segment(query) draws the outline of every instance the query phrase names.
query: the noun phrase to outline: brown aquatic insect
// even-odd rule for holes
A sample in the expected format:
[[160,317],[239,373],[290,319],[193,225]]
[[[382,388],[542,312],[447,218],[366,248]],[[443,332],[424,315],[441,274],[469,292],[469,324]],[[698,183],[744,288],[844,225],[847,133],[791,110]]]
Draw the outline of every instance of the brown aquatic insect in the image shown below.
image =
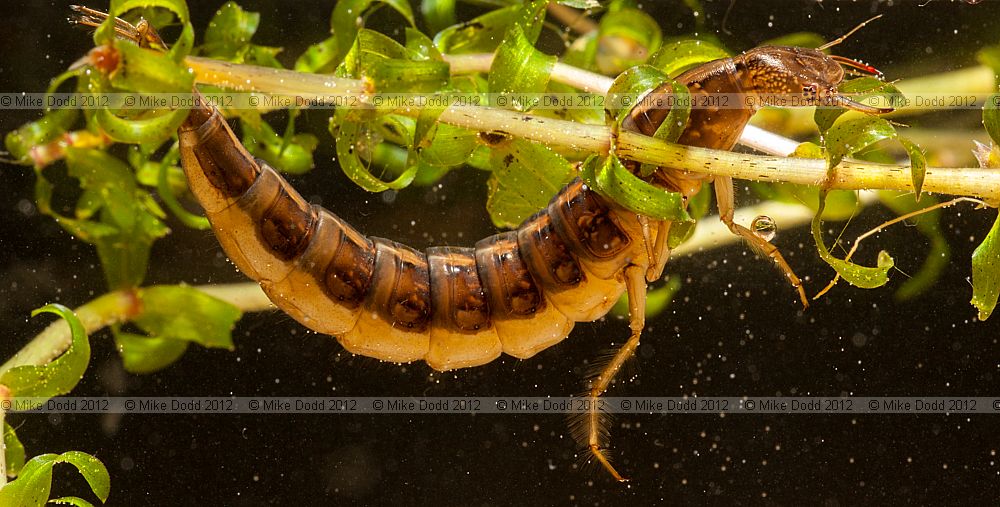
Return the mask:
[[[641,217],[594,192],[579,180],[569,183],[547,206],[514,230],[479,240],[474,247],[432,247],[423,252],[386,239],[367,237],[326,209],[308,203],[268,163],[250,156],[218,110],[202,100],[178,130],[182,164],[192,193],[201,204],[224,251],[242,272],[259,283],[274,304],[310,329],[335,336],[348,352],[394,362],[424,361],[438,371],[482,365],[505,353],[524,360],[566,338],[577,322],[593,321],[605,315],[624,292],[629,302],[631,336],[591,383],[587,394],[594,409],[581,420],[579,436],[596,459],[618,480],[624,480],[606,459],[607,433],[596,401],[607,389],[624,362],[635,353],[644,324],[646,283],[660,278],[670,253],[667,243],[670,223]],[[714,94],[756,98],[787,93],[801,98],[800,104],[833,104],[868,113],[889,112],[852,101],[836,91],[845,74],[842,65],[873,74],[878,72],[867,65],[810,48],[759,46],[741,55],[703,64],[678,76],[676,81],[688,87],[693,99]],[[733,220],[734,203],[732,178],[688,173],[661,166],[650,179],[653,183],[691,197],[709,180],[714,184],[722,221],[757,250],[775,261],[808,305],[800,282],[772,243]],[[736,108],[693,108],[679,140],[681,144],[727,150],[733,147],[761,100],[740,100]],[[621,128],[652,136],[668,113],[645,102],[631,111]],[[116,19],[116,33],[147,48],[164,46],[149,24],[133,25]],[[106,14],[79,7],[78,24],[100,24]],[[651,91],[646,97],[670,94],[669,83]]]

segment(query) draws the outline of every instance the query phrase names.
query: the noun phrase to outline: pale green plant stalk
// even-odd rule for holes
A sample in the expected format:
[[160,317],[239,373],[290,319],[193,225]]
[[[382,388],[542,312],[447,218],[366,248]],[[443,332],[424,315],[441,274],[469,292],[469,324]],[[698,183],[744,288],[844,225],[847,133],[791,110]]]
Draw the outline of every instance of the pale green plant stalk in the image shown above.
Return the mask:
[[[829,179],[825,160],[762,156],[676,145],[636,133],[624,132],[617,139],[618,154],[624,158],[677,169],[748,180],[816,185],[824,184],[833,189],[875,189],[913,191],[909,166],[845,160]],[[450,107],[441,114],[438,121],[477,131],[502,131],[512,136],[542,143],[552,148],[590,153],[607,154],[611,145],[611,131],[608,127],[534,116],[503,109],[462,105]],[[370,100],[371,93],[364,81],[253,66],[232,64],[201,58],[187,58],[187,62],[196,73],[196,82],[234,89],[310,98],[333,97],[345,100],[359,96],[364,102]],[[992,204],[1000,203],[1000,172],[985,169],[928,167],[922,189],[926,192],[981,198]],[[578,69],[570,75],[554,73],[552,77],[554,81],[577,85],[586,74]],[[466,70],[480,69],[486,64],[481,61],[477,63],[462,63]],[[399,114],[418,115],[420,110],[410,109]],[[600,88],[596,82],[589,87],[595,90]]]

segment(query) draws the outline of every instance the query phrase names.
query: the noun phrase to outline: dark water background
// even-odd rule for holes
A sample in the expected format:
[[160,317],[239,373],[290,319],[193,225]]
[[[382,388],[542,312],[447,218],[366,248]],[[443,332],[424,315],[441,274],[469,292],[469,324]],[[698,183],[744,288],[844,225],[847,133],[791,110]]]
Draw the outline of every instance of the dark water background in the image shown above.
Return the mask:
[[[996,503],[1000,480],[998,416],[931,415],[825,416],[626,416],[613,425],[613,456],[634,482],[626,488],[600,473],[576,470],[575,448],[562,416],[277,416],[64,415],[11,417],[30,455],[78,449],[95,454],[108,466],[112,479],[111,505],[214,505],[391,503],[448,505],[680,503],[795,504]],[[969,256],[990,226],[996,212],[948,211],[942,219],[955,259],[931,294],[900,304],[891,295],[905,277],[896,272],[888,288],[866,291],[841,285],[804,313],[780,277],[739,245],[672,261],[667,271],[686,281],[677,301],[646,329],[635,382],[615,388],[612,395],[653,396],[825,395],[1000,396],[998,322],[977,323],[970,305]],[[579,391],[587,364],[628,331],[623,321],[578,325],[569,340],[525,362],[504,358],[483,367],[437,375],[422,364],[401,367],[348,356],[332,338],[309,333],[285,315],[269,313],[245,316],[236,330],[236,352],[191,348],[180,362],[156,375],[136,376],[124,373],[107,332],[95,334],[92,366],[74,394],[152,396],[366,396],[565,396]],[[1000,2],[825,2],[737,0],[722,38],[735,50],[792,31],[815,31],[831,39],[878,11],[886,17],[842,45],[838,53],[861,58],[882,68],[891,79],[972,66],[979,46],[1000,43]],[[45,325],[42,319],[27,321],[30,310],[52,301],[75,307],[103,292],[104,282],[93,248],[75,241],[32,207],[32,172],[4,165],[0,174],[0,353],[6,359]],[[323,138],[317,170],[293,182],[307,198],[324,204],[369,234],[388,237],[420,247],[443,243],[468,245],[493,231],[483,208],[485,178],[471,169],[450,174],[439,189],[408,189],[388,204],[353,187],[334,166],[324,111],[311,111],[302,127]],[[0,19],[0,91],[42,92],[49,80],[90,47],[89,34],[67,27],[65,3],[13,1]],[[156,244],[147,283],[216,283],[241,281],[209,233],[187,230],[173,221],[174,234]],[[325,38],[333,2],[247,2],[243,6],[264,14],[255,42],[286,47],[286,65],[309,44]],[[817,257],[806,230],[782,230],[777,243],[814,292],[832,273]],[[926,254],[928,243],[912,227],[897,227],[868,242],[866,263],[878,248],[888,248],[903,271],[915,272]],[[689,32],[692,19],[673,1],[646,4],[669,35]],[[976,129],[977,115],[959,112],[916,118],[910,124],[954,129]],[[74,471],[56,469],[56,495],[81,494],[87,487]],[[855,235],[891,215],[877,207],[864,211],[851,225]],[[199,35],[221,1],[192,4],[192,18]],[[0,132],[38,117],[35,111],[3,111]],[[729,1],[706,2],[709,28],[718,29]],[[372,22],[394,22],[392,15],[381,13]]]

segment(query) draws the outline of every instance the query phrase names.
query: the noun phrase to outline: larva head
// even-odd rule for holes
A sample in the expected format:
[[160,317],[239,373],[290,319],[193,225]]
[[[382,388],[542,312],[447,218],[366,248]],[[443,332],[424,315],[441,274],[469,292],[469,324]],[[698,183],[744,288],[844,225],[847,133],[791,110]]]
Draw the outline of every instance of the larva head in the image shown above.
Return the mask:
[[766,97],[783,96],[789,98],[798,97],[793,105],[834,105],[872,114],[881,114],[892,112],[891,108],[878,108],[856,102],[839,93],[838,87],[845,75],[844,65],[871,75],[881,75],[879,71],[868,65],[842,57],[827,55],[816,49],[779,46],[762,46],[746,52],[736,59],[742,66],[744,86],[747,90]]

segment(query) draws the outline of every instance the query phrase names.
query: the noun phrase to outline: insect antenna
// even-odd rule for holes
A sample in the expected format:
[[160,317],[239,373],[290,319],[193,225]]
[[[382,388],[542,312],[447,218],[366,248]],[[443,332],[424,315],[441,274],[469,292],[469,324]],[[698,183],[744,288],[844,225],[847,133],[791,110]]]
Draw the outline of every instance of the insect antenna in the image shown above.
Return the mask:
[[[114,17],[114,30],[117,37],[121,39],[129,40],[142,47],[166,49],[167,47],[154,28],[142,18],[136,26],[120,18]],[[73,11],[68,19],[70,23],[79,26],[96,28],[103,24],[110,14],[79,5],[71,5],[69,9]]]
[[853,34],[869,23],[882,17],[884,15],[879,14],[861,23],[855,27],[847,33],[840,37],[821,46],[816,49],[821,51],[837,45],[844,41]]
[[837,55],[830,55],[829,58],[847,67],[849,72],[856,73],[862,75],[868,75],[877,77],[881,77],[883,73],[874,67],[870,65],[851,59]]
[[[71,5],[70,8],[73,11],[68,19],[70,23],[82,27],[98,28],[107,18],[109,14],[83,6],[77,5]],[[115,18],[115,32],[118,37],[130,40],[139,45],[140,40],[138,34],[138,29],[130,23],[120,18]]]

